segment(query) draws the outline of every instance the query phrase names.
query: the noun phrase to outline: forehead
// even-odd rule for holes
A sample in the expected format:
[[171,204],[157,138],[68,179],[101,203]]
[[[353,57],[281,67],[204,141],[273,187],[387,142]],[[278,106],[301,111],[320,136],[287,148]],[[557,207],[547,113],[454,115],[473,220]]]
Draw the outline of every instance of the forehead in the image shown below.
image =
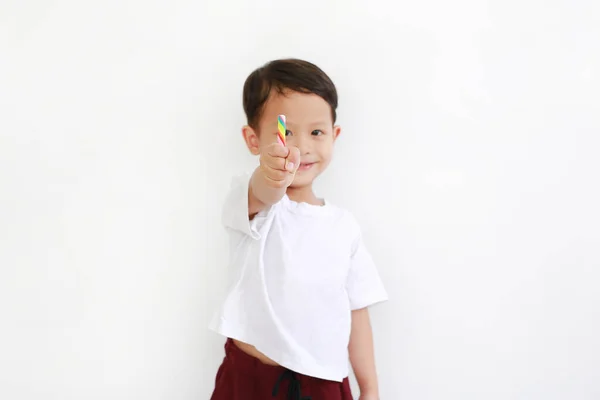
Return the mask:
[[288,91],[281,94],[274,90],[265,104],[260,121],[260,126],[268,127],[276,124],[277,115],[284,114],[286,118],[288,126],[308,124],[318,122],[325,122],[333,124],[330,105],[324,99],[317,95]]

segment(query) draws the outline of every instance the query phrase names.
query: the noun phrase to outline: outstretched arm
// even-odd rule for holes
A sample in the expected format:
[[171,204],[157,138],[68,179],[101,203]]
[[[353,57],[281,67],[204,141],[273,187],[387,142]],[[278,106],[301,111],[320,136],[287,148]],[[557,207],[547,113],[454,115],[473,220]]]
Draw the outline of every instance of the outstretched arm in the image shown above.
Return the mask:
[[292,182],[300,161],[300,154],[297,148],[288,148],[278,143],[273,143],[263,150],[260,156],[260,166],[256,168],[252,176],[249,187],[248,200],[248,214],[251,220],[255,214],[256,214],[265,208],[277,203],[285,194],[288,187]]

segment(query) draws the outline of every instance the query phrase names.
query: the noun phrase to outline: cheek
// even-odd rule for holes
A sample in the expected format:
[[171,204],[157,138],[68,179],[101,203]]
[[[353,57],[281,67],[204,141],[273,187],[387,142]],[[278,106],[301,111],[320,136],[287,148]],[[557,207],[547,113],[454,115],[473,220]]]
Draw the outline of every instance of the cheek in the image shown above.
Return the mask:
[[320,150],[320,156],[323,161],[327,161],[331,160],[333,152],[333,143],[324,143]]
[[268,140],[263,139],[259,141],[258,146],[259,153],[261,152],[271,144],[273,143]]

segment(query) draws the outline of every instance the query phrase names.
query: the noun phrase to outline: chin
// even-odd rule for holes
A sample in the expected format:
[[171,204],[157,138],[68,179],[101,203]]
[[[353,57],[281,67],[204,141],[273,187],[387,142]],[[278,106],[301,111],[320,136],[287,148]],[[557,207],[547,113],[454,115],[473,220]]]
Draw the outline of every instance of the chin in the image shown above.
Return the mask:
[[296,177],[290,186],[290,187],[295,188],[300,188],[312,185],[316,177],[310,177],[296,176]]
[[295,181],[288,187],[294,189],[298,189],[306,187],[311,185],[313,183],[311,182],[297,182]]

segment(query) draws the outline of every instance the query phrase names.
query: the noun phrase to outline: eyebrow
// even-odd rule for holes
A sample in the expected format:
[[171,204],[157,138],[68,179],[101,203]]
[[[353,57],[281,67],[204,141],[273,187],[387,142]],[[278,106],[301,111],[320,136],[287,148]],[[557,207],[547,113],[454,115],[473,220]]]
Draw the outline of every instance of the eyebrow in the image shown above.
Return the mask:
[[[313,121],[307,124],[309,126],[314,126],[325,125],[329,123],[329,121],[325,120],[316,120],[318,121]],[[293,126],[297,125],[294,122],[286,121],[286,127]]]

